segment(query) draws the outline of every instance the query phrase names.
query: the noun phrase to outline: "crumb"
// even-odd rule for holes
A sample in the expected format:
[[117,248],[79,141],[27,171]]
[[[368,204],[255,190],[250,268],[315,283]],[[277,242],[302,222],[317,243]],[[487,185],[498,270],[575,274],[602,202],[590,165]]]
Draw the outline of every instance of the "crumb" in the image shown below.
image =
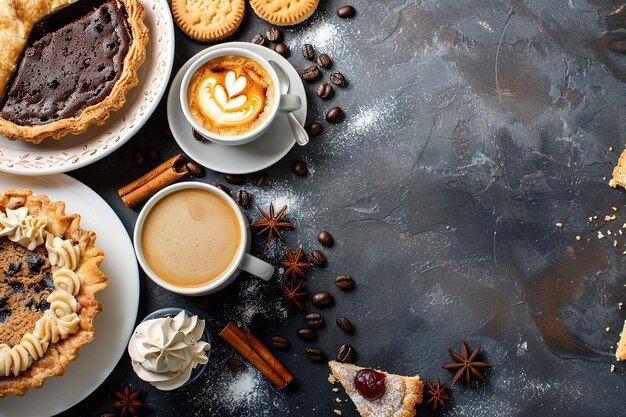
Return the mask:
[[623,233],[621,229],[619,229],[618,232],[619,235],[623,235]]
[[608,236],[612,235],[612,234],[611,230],[607,230],[607,235],[610,235]]
[[337,397],[336,399],[335,397],[335,402],[340,403],[343,401],[341,399]]
[[618,305],[619,310],[620,309],[623,309],[624,305],[621,301]]
[[618,241],[616,240],[613,241],[613,246],[616,247],[618,246]]
[[598,217],[599,216],[595,215],[594,214],[593,219],[598,219]]
[[339,388],[336,388],[336,387],[331,390],[336,393],[339,392]]
[[333,374],[329,374],[328,378],[328,382],[332,384],[335,384],[337,381]]
[[576,236],[576,240],[579,241],[581,240],[581,236],[577,235],[579,236]]
[[555,223],[556,227],[561,228],[563,227],[563,223],[559,223],[561,222],[557,223],[556,224]]
[[611,145],[609,148],[610,153],[611,152],[615,151],[614,150],[614,149]]
[[614,206],[610,208],[614,211],[618,211],[618,207],[614,207]]
[[590,216],[588,219],[588,222],[592,222],[593,218],[593,217]]
[[342,414],[343,413],[339,410],[335,409],[336,410],[333,410],[335,414],[341,416]]
[[610,372],[613,373],[615,372],[616,368],[617,367],[613,364],[611,364]]
[[616,219],[616,215],[605,215],[604,220],[608,222],[608,221],[612,221]]
[[611,327],[606,327],[605,331],[607,332],[607,333],[611,331]]
[[605,236],[602,232],[598,231],[598,239],[603,239]]

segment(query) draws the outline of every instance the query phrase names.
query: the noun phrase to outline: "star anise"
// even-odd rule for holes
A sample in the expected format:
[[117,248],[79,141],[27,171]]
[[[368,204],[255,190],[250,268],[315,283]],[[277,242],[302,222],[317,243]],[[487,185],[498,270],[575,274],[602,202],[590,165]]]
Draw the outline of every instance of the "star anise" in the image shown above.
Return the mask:
[[465,382],[469,387],[471,378],[473,377],[485,383],[485,378],[479,370],[478,368],[490,368],[492,365],[486,362],[476,361],[475,360],[480,351],[481,347],[479,346],[473,350],[470,356],[468,347],[464,339],[462,342],[462,356],[457,354],[450,347],[449,352],[451,357],[457,362],[443,366],[444,369],[453,370],[457,371],[450,385],[453,386],[464,376]]
[[429,397],[426,403],[427,407],[432,405],[432,414],[436,414],[435,413],[440,405],[444,409],[446,401],[450,401],[451,397],[449,394],[449,390],[446,389],[447,384],[442,385],[439,379],[437,380],[436,384],[432,384],[430,380],[427,379],[426,381],[428,388],[424,392],[425,395]]
[[303,281],[293,278],[290,281],[289,285],[285,284],[280,285],[280,289],[283,294],[284,302],[290,315],[296,308],[300,310],[304,310],[304,306],[302,300],[308,298],[308,293],[304,291],[301,287]]
[[136,417],[139,409],[145,407],[143,401],[137,398],[141,395],[141,390],[135,391],[131,391],[130,387],[127,385],[122,392],[114,391],[114,395],[119,399],[114,402],[112,406],[117,409],[120,409],[120,417],[131,416]]
[[269,209],[269,214],[259,207],[257,205],[257,209],[263,217],[260,219],[251,223],[251,227],[257,227],[262,229],[257,232],[257,236],[267,232],[267,244],[269,245],[274,234],[281,240],[283,240],[283,238],[279,227],[293,227],[293,224],[281,219],[288,206],[284,206],[277,214],[275,214],[273,202],[271,203]]
[[280,264],[285,268],[284,275],[293,279],[298,277],[305,278],[305,270],[309,268],[311,264],[303,260],[304,254],[302,249],[298,249],[294,254],[289,248],[286,248],[285,253],[285,259],[281,260]]

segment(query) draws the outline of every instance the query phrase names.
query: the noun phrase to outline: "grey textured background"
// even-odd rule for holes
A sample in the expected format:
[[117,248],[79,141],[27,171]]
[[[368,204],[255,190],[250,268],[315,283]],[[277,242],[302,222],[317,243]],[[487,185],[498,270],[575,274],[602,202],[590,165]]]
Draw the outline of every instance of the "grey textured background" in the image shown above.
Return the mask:
[[[347,119],[336,127],[324,123],[324,132],[304,148],[296,147],[278,164],[268,169],[270,184],[262,189],[245,182],[256,204],[289,204],[287,216],[297,226],[268,248],[258,238],[252,252],[278,264],[283,247],[317,249],[316,235],[322,227],[332,231],[337,245],[325,251],[330,261],[325,269],[312,269],[305,284],[309,291],[327,289],[335,295],[335,306],[322,312],[329,323],[313,344],[333,356],[340,343],[347,342],[356,347],[358,364],[448,381],[453,375],[440,367],[450,361],[446,348],[459,349],[461,340],[483,347],[483,358],[495,365],[487,374],[488,383],[470,390],[459,384],[453,390],[454,400],[444,412],[447,416],[624,415],[624,365],[610,374],[614,347],[626,312],[616,305],[625,300],[623,242],[613,249],[612,241],[595,237],[612,205],[619,208],[615,231],[624,222],[625,194],[606,186],[613,166],[625,142],[626,56],[608,50],[609,41],[625,37],[626,14],[618,1],[578,0],[353,1],[359,15],[351,20],[340,20],[334,14],[341,1],[323,1],[310,21],[285,30],[293,65],[300,70],[307,64],[298,51],[307,40],[320,52],[328,52],[350,83],[329,102],[320,101],[309,84],[309,120],[319,120],[332,104],[345,109]],[[87,399],[63,416],[111,413],[112,391],[128,383],[146,392],[147,416],[332,416],[335,407],[350,417],[358,415],[349,401],[338,405],[333,400],[347,396],[331,392],[326,365],[310,363],[303,355],[306,344],[295,337],[295,330],[302,326],[302,313],[286,318],[277,289],[278,276],[267,284],[245,276],[225,291],[197,302],[164,291],[142,276],[141,318],[156,308],[172,305],[186,307],[207,319],[214,339],[214,353],[208,370],[197,383],[172,393],[160,393],[134,376],[126,355],[106,383]],[[229,372],[224,363],[233,353],[216,335],[229,319],[245,324],[256,311],[270,317],[269,327],[258,334],[266,342],[275,333],[289,337],[292,349],[276,354],[295,375],[297,383],[284,393],[275,389],[249,366],[241,375]],[[137,212],[123,207],[115,190],[146,172],[149,167],[135,168],[118,153],[71,174],[99,192],[113,207],[131,233]],[[165,99],[151,120],[130,143],[130,147],[157,146],[166,157],[180,151],[175,142],[160,133],[165,119]],[[269,27],[247,7],[245,21],[231,40],[246,40]],[[175,71],[204,45],[190,40],[177,29]],[[357,282],[356,290],[344,293],[332,284],[339,273],[353,274]],[[350,337],[343,334],[332,323],[337,315],[349,316],[358,331]],[[301,179],[291,172],[292,162],[303,157],[312,172]],[[223,182],[221,174],[208,172],[203,182]],[[245,211],[250,220],[258,218],[253,207]]]

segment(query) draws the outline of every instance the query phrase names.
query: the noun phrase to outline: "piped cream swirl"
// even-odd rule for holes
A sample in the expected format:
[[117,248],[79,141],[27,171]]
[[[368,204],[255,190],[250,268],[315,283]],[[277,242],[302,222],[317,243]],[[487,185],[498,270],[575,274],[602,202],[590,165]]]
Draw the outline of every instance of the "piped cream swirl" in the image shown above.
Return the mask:
[[210,348],[209,343],[201,340],[205,326],[204,320],[199,320],[197,316],[189,316],[182,310],[177,316],[144,321],[138,325],[129,343],[128,351],[132,361],[133,368],[139,377],[161,390],[173,390],[183,385],[189,378],[192,370],[200,364],[206,364],[208,360],[206,353]]
[[73,244],[71,240],[65,240],[60,237],[48,234],[46,238],[46,243],[45,245],[48,252],[49,260],[51,265],[74,270],[77,268],[80,257],[80,250],[78,246]]
[[42,216],[32,216],[28,214],[28,208],[22,207],[15,210],[6,209],[6,214],[0,212],[0,224],[3,228],[0,231],[0,236],[6,236],[10,240],[19,244],[25,247],[29,250],[33,250],[44,242],[44,234],[47,223],[47,219]]

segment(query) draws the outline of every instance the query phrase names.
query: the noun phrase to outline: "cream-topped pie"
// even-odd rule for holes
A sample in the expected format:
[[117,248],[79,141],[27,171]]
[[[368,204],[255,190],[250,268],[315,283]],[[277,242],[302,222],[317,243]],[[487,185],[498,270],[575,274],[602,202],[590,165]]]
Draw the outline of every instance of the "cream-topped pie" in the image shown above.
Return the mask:
[[423,390],[423,384],[418,376],[410,377],[390,374],[372,369],[364,368],[349,364],[330,361],[329,365],[332,372],[332,377],[340,382],[351,399],[362,417],[412,417],[416,415],[415,405],[421,403]]
[[64,202],[51,202],[47,196],[34,194],[29,190],[6,189],[0,195],[0,397],[9,394],[23,395],[30,387],[40,387],[48,376],[63,375],[68,364],[78,357],[79,348],[94,339],[95,333],[92,323],[94,316],[101,311],[101,305],[93,295],[107,286],[108,281],[98,267],[104,258],[103,252],[94,246],[96,237],[95,233],[81,229],[79,214],[66,214]]
[[0,123],[0,133],[12,141],[20,139],[37,144],[47,137],[58,139],[65,135],[83,133],[91,124],[103,124],[111,113],[124,105],[127,92],[138,83],[137,71],[145,59],[148,31],[144,23],[144,9],[139,0],[79,0],[70,4],[69,0],[9,0],[0,2]]

